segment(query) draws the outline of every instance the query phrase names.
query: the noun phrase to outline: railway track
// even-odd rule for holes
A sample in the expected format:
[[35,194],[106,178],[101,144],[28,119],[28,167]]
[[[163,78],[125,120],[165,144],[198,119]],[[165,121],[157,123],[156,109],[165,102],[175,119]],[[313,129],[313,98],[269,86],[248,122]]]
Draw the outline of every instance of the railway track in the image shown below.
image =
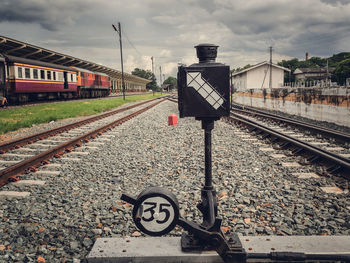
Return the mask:
[[[104,132],[138,115],[162,102],[164,99],[156,99],[147,101],[140,103],[83,120],[78,122],[23,138],[7,142],[0,144],[0,167],[0,186],[6,184],[9,180],[14,181],[18,180],[17,175],[30,171],[35,171],[38,167],[49,163],[49,159],[55,157],[59,157],[66,152],[71,152],[75,147],[79,147],[90,140],[95,138]],[[121,118],[116,115],[120,113],[129,111],[133,109],[133,112]],[[145,107],[138,109],[145,104],[150,104]]]
[[[8,105],[5,107],[1,107],[0,105],[0,111],[5,110],[12,109],[20,107],[25,107],[37,105],[46,104],[58,103],[63,102],[80,101],[84,101],[100,99],[107,99],[114,98],[123,97],[123,95],[111,95],[106,97],[88,98],[80,98],[64,99],[58,100],[60,99],[54,100],[48,100],[36,101],[32,101],[25,103],[19,103],[15,105]],[[127,94],[124,96],[128,97],[141,95],[146,94],[148,94],[148,92],[142,92],[144,93]]]
[[[230,116],[225,118],[226,121],[231,123],[234,122],[247,127],[258,134],[263,138],[270,137],[273,142],[277,143],[280,148],[289,148],[293,154],[303,154],[307,158],[307,162],[319,162],[324,164],[328,173],[340,172],[345,178],[350,179],[350,134],[325,128],[284,117],[272,114],[252,108],[234,104]],[[177,100],[173,98],[172,101],[177,103]]]
[[350,144],[350,134],[348,133],[338,131],[324,127],[317,126],[312,124],[300,121],[285,117],[270,113],[251,107],[243,106],[243,105],[232,103],[232,110],[237,113],[241,113],[242,114],[261,118],[273,121],[277,123],[290,126],[295,127],[303,131],[307,130],[311,134],[317,135],[331,139],[336,141],[341,144]]
[[[329,142],[319,141],[319,138],[311,137],[289,129],[277,127],[273,124],[264,121],[258,120],[254,117],[250,116],[244,116],[239,109],[239,113],[237,113],[233,110],[230,116],[225,119],[229,122],[233,122],[238,123],[247,127],[252,131],[256,132],[264,138],[270,137],[273,142],[278,143],[280,148],[289,148],[293,154],[304,154],[308,162],[313,162],[318,161],[325,164],[329,173],[340,172],[348,179],[350,179],[350,168],[349,149],[337,146]],[[327,131],[327,137],[331,137],[330,131]],[[278,121],[282,122],[283,118]]]

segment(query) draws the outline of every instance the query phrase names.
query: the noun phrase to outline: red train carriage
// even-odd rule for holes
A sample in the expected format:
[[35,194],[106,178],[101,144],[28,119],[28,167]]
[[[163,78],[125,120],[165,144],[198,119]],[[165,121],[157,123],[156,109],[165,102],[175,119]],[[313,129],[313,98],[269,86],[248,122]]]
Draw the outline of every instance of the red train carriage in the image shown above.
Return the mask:
[[8,83],[6,86],[5,91],[7,98],[10,102],[25,102],[29,100],[63,98],[72,98],[77,96],[77,70],[72,68],[48,63],[27,59],[10,56],[6,56],[5,60],[6,60],[8,72]]
[[5,72],[5,59],[4,57],[0,55],[0,106],[2,106],[6,104],[7,102],[5,91],[5,86],[6,82],[5,81],[6,77]]
[[77,77],[78,95],[81,97],[85,98],[90,97],[99,97],[108,96],[109,94],[111,83],[109,76],[105,74],[98,72],[94,72],[79,68],[74,68],[79,71],[78,72]]

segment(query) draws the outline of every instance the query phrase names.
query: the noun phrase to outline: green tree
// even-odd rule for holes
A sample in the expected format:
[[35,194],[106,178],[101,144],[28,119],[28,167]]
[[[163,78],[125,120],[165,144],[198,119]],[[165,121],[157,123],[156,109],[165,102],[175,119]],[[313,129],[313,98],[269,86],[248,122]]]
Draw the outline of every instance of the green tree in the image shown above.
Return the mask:
[[343,52],[336,54],[329,58],[329,66],[332,67],[337,67],[337,65],[341,62],[346,59],[349,59],[350,57],[350,52]]
[[167,84],[170,85],[170,89],[172,90],[173,89],[177,89],[177,79],[174,77],[169,76],[163,83],[163,84]]
[[344,85],[347,78],[350,78],[350,58],[344,60],[339,63],[338,64],[335,70],[334,74],[339,85]]
[[245,65],[245,66],[241,68],[242,67],[235,68],[237,69],[232,69],[231,72],[233,73],[234,72],[238,72],[248,68],[252,66],[249,64]]
[[146,85],[146,89],[156,91],[157,89],[156,77],[155,76],[150,70],[147,70],[136,68],[132,71],[132,75],[138,76],[146,79],[151,80],[151,82]]

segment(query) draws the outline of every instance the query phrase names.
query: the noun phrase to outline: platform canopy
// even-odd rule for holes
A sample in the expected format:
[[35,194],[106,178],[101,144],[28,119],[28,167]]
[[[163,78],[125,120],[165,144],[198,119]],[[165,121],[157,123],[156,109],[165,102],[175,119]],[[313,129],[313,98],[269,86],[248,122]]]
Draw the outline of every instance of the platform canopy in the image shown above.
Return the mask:
[[[27,43],[12,39],[4,36],[0,36],[0,54],[13,56],[30,59],[65,66],[73,66],[79,68],[85,69],[91,71],[95,71],[104,73],[108,75],[112,78],[121,79],[122,74],[120,71],[101,65],[74,57],[60,53],[47,49],[40,47]],[[124,76],[125,80],[136,83],[144,84],[145,85],[151,81],[146,79],[130,74],[124,72]]]

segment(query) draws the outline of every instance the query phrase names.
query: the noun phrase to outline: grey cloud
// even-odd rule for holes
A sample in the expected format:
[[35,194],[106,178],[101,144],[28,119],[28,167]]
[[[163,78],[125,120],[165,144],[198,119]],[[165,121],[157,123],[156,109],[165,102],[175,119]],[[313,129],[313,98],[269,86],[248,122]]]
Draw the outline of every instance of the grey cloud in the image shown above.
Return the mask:
[[62,1],[48,0],[3,0],[1,5],[0,14],[0,22],[6,21],[13,22],[38,24],[45,29],[51,31],[55,31],[64,25],[71,24],[74,20],[85,8],[89,3],[89,1],[72,1],[66,0]]
[[320,0],[321,2],[332,5],[333,6],[335,6],[339,4],[344,5],[346,5],[350,4],[350,0]]
[[[312,55],[327,56],[338,51],[339,44],[350,40],[348,36],[350,21],[350,0],[310,0],[306,1],[284,0],[167,0],[98,0],[2,0],[0,13],[0,22],[7,26],[9,21],[14,22],[2,31],[11,37],[28,42],[93,61],[100,61],[109,65],[114,61],[119,61],[119,48],[118,39],[110,24],[120,21],[124,32],[123,45],[126,58],[133,55],[133,66],[142,63],[141,55],[156,57],[156,66],[184,61],[190,63],[191,58],[195,59],[194,45],[203,42],[211,42],[220,46],[219,52],[220,62],[242,67],[246,62],[252,64],[268,59],[268,46],[273,45],[276,52],[282,56],[303,57],[306,50]],[[159,55],[162,50],[170,50],[171,54]],[[136,48],[138,52],[128,43],[128,38]],[[13,8],[21,5],[21,9]]]

